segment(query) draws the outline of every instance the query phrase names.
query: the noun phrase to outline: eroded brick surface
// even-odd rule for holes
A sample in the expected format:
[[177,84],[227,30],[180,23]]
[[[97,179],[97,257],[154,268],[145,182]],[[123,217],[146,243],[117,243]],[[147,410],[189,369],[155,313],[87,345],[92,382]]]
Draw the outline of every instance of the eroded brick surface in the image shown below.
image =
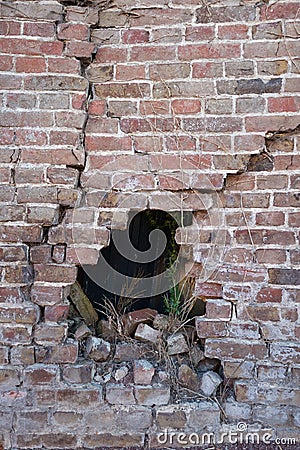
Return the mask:
[[129,211],[151,208],[168,211],[193,210],[193,225],[177,230],[176,241],[188,249],[194,263],[191,274],[195,279],[194,295],[206,301],[205,314],[195,322],[206,358],[220,360],[230,397],[223,396],[228,422],[258,422],[280,434],[283,428],[293,434],[299,423],[300,394],[298,389],[300,356],[299,345],[300,260],[299,255],[300,196],[299,115],[299,4],[298,0],[207,2],[177,0],[156,2],[148,0],[93,2],[20,0],[0,3],[0,82],[1,86],[0,185],[0,448],[19,448],[112,448],[150,445],[159,448],[157,437],[148,435],[168,426],[176,432],[219,429],[220,413],[208,403],[173,405],[167,381],[155,372],[145,379],[135,366],[135,385],[131,378],[133,360],[151,358],[151,351],[128,343],[117,344],[115,363],[125,364],[129,374],[119,383],[107,377],[99,361],[82,359],[81,347],[68,332],[68,288],[76,279],[79,264],[96,264],[99,250],[110,243],[110,227],[125,229]]

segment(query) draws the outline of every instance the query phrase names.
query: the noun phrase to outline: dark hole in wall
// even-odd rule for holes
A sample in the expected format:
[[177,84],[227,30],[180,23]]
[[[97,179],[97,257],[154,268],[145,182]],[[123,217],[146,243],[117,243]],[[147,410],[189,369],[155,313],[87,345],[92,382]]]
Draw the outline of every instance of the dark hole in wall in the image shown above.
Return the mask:
[[[161,210],[147,210],[136,213],[132,213],[129,218],[129,226],[127,230],[112,230],[112,236],[109,246],[101,250],[99,259],[96,268],[92,268],[99,278],[106,276],[105,264],[103,264],[103,259],[115,270],[115,274],[109,273],[108,285],[116,286],[118,275],[120,273],[129,277],[141,277],[145,278],[152,277],[164,272],[178,256],[179,247],[175,240],[175,235],[176,229],[180,226],[189,226],[192,222],[192,212],[175,212],[171,214]],[[96,309],[101,311],[101,303],[104,296],[116,304],[121,296],[110,292],[102,287],[95,281],[95,277],[90,277],[89,274],[91,267],[86,266],[86,268],[80,268],[78,276],[78,280],[84,291],[91,301]],[[165,313],[163,301],[164,292],[157,295],[150,295],[146,298],[135,298],[129,310],[135,310],[149,307],[155,309],[161,313]],[[158,237],[152,239],[150,244],[149,238],[152,231],[158,229],[164,233],[166,240],[166,244],[162,253],[155,259],[145,262],[135,262],[138,258],[138,252],[146,252],[150,250],[151,244],[159,253],[161,242]],[[136,252],[128,259],[125,254],[121,254],[119,250],[119,244],[125,242],[128,237],[129,234],[129,240]]]

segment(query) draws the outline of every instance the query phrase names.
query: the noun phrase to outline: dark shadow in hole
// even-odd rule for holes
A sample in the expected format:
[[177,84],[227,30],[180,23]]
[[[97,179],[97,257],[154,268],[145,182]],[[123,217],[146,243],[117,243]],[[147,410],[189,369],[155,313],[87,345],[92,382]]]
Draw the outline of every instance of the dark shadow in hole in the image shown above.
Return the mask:
[[[179,247],[175,240],[175,233],[177,228],[182,225],[187,226],[192,223],[192,212],[175,212],[171,214],[161,210],[147,210],[136,213],[132,213],[129,218],[129,229],[125,230],[112,230],[113,237],[108,247],[102,249],[101,253],[106,262],[118,272],[130,277],[152,277],[164,272],[170,264],[170,260],[175,260],[178,254]],[[133,256],[130,260],[120,254],[116,247],[115,242],[122,242],[126,237],[128,232],[130,241],[136,251],[145,252],[150,249],[149,234],[156,229],[162,230],[165,235],[167,242],[164,250],[160,256],[152,261],[144,263],[136,262]],[[101,309],[102,299],[105,297],[114,303],[118,302],[119,297],[104,289],[89,277],[83,268],[79,268],[78,280],[84,291],[91,301],[97,310]],[[135,310],[148,307],[156,309],[161,313],[164,313],[163,302],[163,294],[147,297],[145,298],[135,299],[130,309]],[[106,273],[101,268],[101,262],[99,258],[97,265],[97,274]],[[159,246],[160,242],[152,242],[153,246]],[[114,283],[113,275],[109,282],[112,286]]]

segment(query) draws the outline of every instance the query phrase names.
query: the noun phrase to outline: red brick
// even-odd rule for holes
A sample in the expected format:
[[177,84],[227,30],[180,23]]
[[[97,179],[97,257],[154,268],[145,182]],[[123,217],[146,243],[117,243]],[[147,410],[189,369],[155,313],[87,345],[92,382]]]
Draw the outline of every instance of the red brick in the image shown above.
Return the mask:
[[178,78],[185,78],[189,77],[190,71],[190,65],[187,63],[170,63],[168,64],[150,64],[149,72],[151,80],[155,80],[159,81],[166,80],[172,80]]
[[246,117],[245,122],[246,130],[247,132],[258,131],[275,131],[279,129],[283,131],[288,129],[292,129],[296,127],[298,123],[298,116],[289,116],[283,115],[285,116],[268,116],[250,117]]
[[57,375],[58,369],[57,367],[46,367],[37,364],[36,366],[26,368],[24,373],[25,379],[25,385],[30,386],[45,385],[49,385],[54,383],[56,379]]
[[169,100],[145,100],[140,102],[140,113],[143,115],[165,115],[169,114],[170,110],[170,104]]
[[7,301],[16,303],[16,302],[20,301],[24,301],[24,294],[23,290],[18,287],[0,287],[0,302],[5,302]]
[[262,176],[258,175],[257,178],[257,188],[260,189],[268,190],[273,189],[283,189],[287,188],[288,182],[288,177],[284,175],[267,174]]
[[89,32],[89,28],[87,25],[80,23],[63,23],[58,25],[57,33],[58,39],[63,40],[72,40],[83,41],[88,39]]
[[99,115],[101,116],[105,114],[106,108],[106,101],[104,100],[94,100],[89,103],[88,110],[90,115]]
[[253,256],[251,251],[247,249],[239,248],[229,248],[225,255],[224,261],[231,264],[249,264],[253,262]]
[[38,225],[10,225],[0,225],[0,240],[7,242],[41,242],[42,238],[42,227]]
[[51,261],[51,246],[49,245],[38,245],[40,246],[35,246],[30,249],[30,258],[32,263],[43,264],[50,263]]
[[142,98],[150,95],[150,87],[148,83],[109,83],[105,84],[99,84],[95,85],[95,92],[98,97],[101,98],[111,97],[116,98]]
[[274,158],[274,166],[275,170],[297,170],[297,167],[299,167],[300,161],[300,156],[296,155],[292,158],[288,155],[275,155]]
[[72,97],[72,108],[74,109],[86,111],[87,98],[86,94],[74,94]]
[[216,62],[197,62],[192,64],[192,77],[195,78],[213,78],[221,76],[223,76],[223,67],[222,63]]
[[231,316],[232,306],[230,302],[222,300],[214,300],[208,299],[206,302],[206,316],[208,319],[221,320],[227,321],[230,320]]
[[289,214],[289,221],[288,219],[289,226],[295,227],[299,227],[300,221],[300,212],[292,212],[290,213]]
[[92,151],[132,151],[132,142],[130,137],[118,137],[114,136],[108,137],[104,137],[86,136],[86,146],[87,150]]
[[93,43],[89,42],[83,42],[71,41],[66,43],[65,54],[70,57],[83,58],[89,58],[92,56],[92,52],[94,51],[95,46]]
[[33,302],[41,306],[54,305],[58,303],[62,300],[62,289],[61,287],[53,286],[34,285],[31,291],[31,298]]
[[24,22],[23,33],[24,35],[28,36],[37,37],[35,36],[44,37],[54,37],[55,35],[55,26],[53,23],[39,22]]
[[149,42],[149,31],[140,29],[131,29],[123,31],[122,36],[122,43],[127,44],[133,44],[144,43]]
[[297,307],[288,307],[286,308],[282,308],[281,311],[281,317],[283,320],[287,320],[291,322],[296,322],[298,319],[298,312]]
[[258,225],[275,226],[283,225],[285,221],[285,215],[283,212],[279,211],[274,211],[276,212],[261,212],[256,214],[256,222]]
[[221,322],[217,320],[215,321],[211,320],[209,321],[204,318],[200,317],[196,319],[196,326],[197,334],[199,338],[212,338],[225,337],[227,334],[227,326],[226,322]]
[[15,141],[17,145],[28,146],[34,145],[43,146],[47,144],[47,134],[43,131],[31,129],[30,130],[26,129],[17,129],[16,132],[16,139]]
[[261,282],[265,281],[266,277],[266,273],[263,269],[257,270],[251,269],[247,269],[247,267],[240,268],[238,267],[220,268],[214,276],[214,280],[218,282]]
[[222,25],[218,27],[218,36],[220,39],[231,40],[247,39],[248,37],[248,27],[247,25],[237,24],[232,24],[230,25]]
[[7,36],[13,36],[13,35],[17,36],[20,34],[21,28],[21,24],[20,22],[5,20],[4,20],[0,22],[0,35]]
[[141,79],[145,79],[146,78],[145,67],[141,65],[133,65],[121,64],[117,64],[116,69],[116,80],[125,81],[129,81]]
[[70,284],[74,283],[76,279],[77,269],[71,266],[55,265],[34,265],[35,275],[35,281],[52,282]]
[[79,132],[63,131],[51,131],[50,134],[50,145],[60,145],[58,146],[70,145],[75,146],[77,141],[79,137]]
[[[254,243],[259,245],[264,244],[268,244],[283,245],[283,246],[295,244],[295,236],[293,232],[289,231],[282,230],[282,231],[270,229],[266,230],[249,229],[251,230],[236,230],[235,234],[237,241],[240,244]],[[252,235],[250,240],[249,232]]]
[[281,264],[286,262],[287,256],[286,251],[282,249],[271,249],[267,248],[265,249],[260,249],[256,250],[255,255],[255,256],[257,260],[260,264],[267,264],[272,265],[276,260],[276,264]]
[[183,60],[188,61],[195,59],[199,59],[200,60],[205,59],[236,58],[240,58],[241,54],[241,46],[238,44],[229,43],[231,44],[199,44],[180,46],[178,48],[178,54],[179,60]]
[[41,345],[51,345],[58,344],[64,341],[66,334],[66,327],[62,325],[45,323],[40,323],[35,327],[34,334],[34,339],[36,344]]
[[161,136],[157,136],[153,135],[147,136],[143,135],[145,136],[135,136],[134,139],[134,148],[136,152],[148,153],[151,152],[158,152],[162,151],[163,147],[163,141]]
[[261,19],[263,20],[268,19],[266,20],[279,19],[294,19],[298,16],[300,6],[299,2],[295,1],[296,2],[292,1],[287,3],[278,3],[271,5],[265,5],[261,10]]
[[0,344],[30,344],[32,339],[31,335],[32,333],[32,327],[27,325],[22,325],[24,326],[19,325],[1,324],[0,327]]
[[127,60],[127,51],[126,49],[111,47],[100,47],[97,52],[96,56],[95,61],[96,62],[100,63],[121,62],[125,63]]
[[3,53],[19,54],[30,55],[61,55],[63,50],[63,43],[58,41],[54,42],[41,41],[37,40],[23,39],[10,39],[4,38],[0,40],[1,49]]
[[262,303],[270,303],[268,302],[275,303],[280,303],[282,300],[282,293],[283,293],[282,289],[267,287],[263,288],[257,293],[256,298],[257,302]]
[[251,174],[247,173],[242,173],[244,174],[237,175],[233,175],[227,176],[226,183],[226,188],[230,190],[231,191],[248,191],[248,190],[252,191],[255,187],[255,176]]
[[185,37],[186,41],[204,41],[211,40],[215,37],[215,33],[214,26],[210,25],[199,25],[201,26],[187,27],[186,30]]
[[196,100],[173,100],[171,104],[172,111],[176,114],[186,114],[199,113],[201,110],[201,104],[200,100],[194,99]]
[[267,349],[266,345],[262,342],[258,341],[248,341],[246,342],[239,339],[226,339],[207,339],[205,343],[205,356],[211,358],[217,358],[221,359],[225,358],[232,359],[264,359],[267,355]]
[[166,170],[177,170],[184,169],[191,170],[206,169],[211,167],[211,159],[210,155],[181,155],[151,155],[150,162],[152,169],[157,170],[163,168]]
[[86,129],[86,133],[98,133],[113,134],[117,134],[118,132],[118,125],[119,121],[117,119],[113,118],[104,118],[94,117],[92,118],[88,118]]
[[13,60],[12,56],[8,55],[0,55],[0,60],[1,70],[4,71],[10,71],[12,68],[13,64]]
[[200,297],[213,298],[221,298],[222,296],[222,285],[220,284],[215,283],[211,282],[207,282],[203,283],[203,282],[197,280],[196,283],[195,290],[195,294]]
[[59,322],[67,319],[69,309],[69,305],[63,305],[59,304],[61,305],[47,306],[45,308],[44,313],[44,317],[46,322]]
[[300,199],[299,195],[296,191],[296,193],[289,192],[291,193],[279,193],[274,195],[274,204],[275,206],[286,207],[288,206],[293,207],[299,207]]
[[285,97],[281,96],[280,97],[274,98],[268,98],[268,108],[269,112],[298,112],[300,108],[300,97],[293,96],[289,97]]
[[73,74],[80,74],[80,64],[78,60],[69,58],[58,58],[52,57],[54,58],[48,58],[48,72],[56,73]]
[[165,61],[169,60],[174,62],[176,49],[174,46],[146,46],[144,47],[133,47],[130,52],[130,61],[160,61],[158,60]]

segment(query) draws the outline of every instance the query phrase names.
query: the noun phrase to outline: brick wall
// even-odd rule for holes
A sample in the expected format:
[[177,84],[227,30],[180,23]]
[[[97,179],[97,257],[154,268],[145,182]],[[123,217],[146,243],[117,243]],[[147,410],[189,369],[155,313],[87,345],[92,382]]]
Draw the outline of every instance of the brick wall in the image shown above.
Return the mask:
[[298,313],[300,299],[299,234],[300,215],[299,90],[299,1],[227,1],[207,2],[178,0],[155,2],[151,0],[81,2],[46,0],[20,0],[0,3],[1,65],[0,207],[1,273],[0,302],[0,430],[4,448],[92,448],[142,446],[164,427],[191,431],[220,429],[220,412],[208,403],[173,405],[163,384],[148,388],[148,394],[139,394],[139,386],[114,386],[114,396],[95,375],[97,363],[78,359],[78,342],[68,337],[67,317],[69,288],[76,280],[78,264],[96,264],[100,248],[109,244],[109,227],[126,227],[128,211],[146,209],[193,210],[193,225],[177,232],[177,241],[193,249],[195,294],[206,300],[206,315],[197,320],[197,330],[204,343],[206,357],[221,359],[228,395],[224,396],[225,423],[243,421],[272,429],[276,433],[299,437],[300,397],[300,325]]

